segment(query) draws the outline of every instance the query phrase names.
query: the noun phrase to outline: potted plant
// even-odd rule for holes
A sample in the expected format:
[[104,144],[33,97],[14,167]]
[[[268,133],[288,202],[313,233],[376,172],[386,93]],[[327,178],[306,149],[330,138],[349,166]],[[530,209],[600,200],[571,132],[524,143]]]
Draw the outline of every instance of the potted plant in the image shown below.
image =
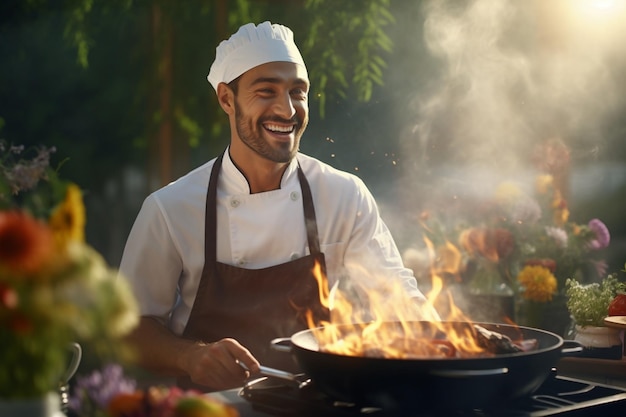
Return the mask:
[[618,293],[626,290],[626,284],[619,282],[615,274],[610,274],[599,283],[583,284],[572,278],[566,280],[567,309],[575,323],[576,334],[574,339],[584,346],[583,356],[616,359],[620,359],[622,355],[622,347],[618,329],[612,328],[605,325],[604,320],[609,314],[609,306]]

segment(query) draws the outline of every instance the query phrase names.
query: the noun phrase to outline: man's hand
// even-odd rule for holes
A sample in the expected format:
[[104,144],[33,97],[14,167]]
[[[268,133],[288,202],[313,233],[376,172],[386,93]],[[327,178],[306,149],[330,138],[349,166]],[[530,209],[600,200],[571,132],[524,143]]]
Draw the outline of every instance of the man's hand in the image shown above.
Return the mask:
[[[202,385],[218,390],[228,389],[242,386],[251,373],[259,372],[259,363],[249,351],[234,339],[226,338],[210,344],[200,343],[193,344],[184,350],[179,360],[179,365],[189,376],[193,382]],[[238,361],[247,367],[250,371],[245,371]]]
[[[207,343],[197,342],[174,335],[161,321],[153,317],[141,317],[139,325],[127,339],[137,351],[138,364],[151,371],[161,375],[180,376],[189,376],[193,382],[217,390],[235,388],[243,385],[246,379],[250,374],[259,372],[259,363],[248,350],[235,340],[229,338],[220,340],[214,343]],[[246,372],[238,362],[244,364],[251,372]]]

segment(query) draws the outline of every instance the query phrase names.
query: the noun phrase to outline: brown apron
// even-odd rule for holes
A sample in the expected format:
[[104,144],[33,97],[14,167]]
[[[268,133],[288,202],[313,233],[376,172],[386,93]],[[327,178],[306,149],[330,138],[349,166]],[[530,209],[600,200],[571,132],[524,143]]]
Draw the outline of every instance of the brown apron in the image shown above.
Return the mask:
[[[210,343],[228,337],[236,339],[252,353],[261,364],[292,372],[300,371],[289,353],[273,351],[270,341],[278,337],[288,337],[296,332],[307,328],[305,314],[308,309],[313,311],[316,322],[322,319],[328,320],[328,310],[322,306],[319,300],[318,284],[312,272],[316,264],[320,265],[325,280],[326,276],[324,255],[320,250],[314,206],[309,185],[299,165],[297,173],[300,183],[310,255],[283,264],[261,269],[245,269],[217,262],[217,184],[223,157],[223,153],[215,162],[211,173],[206,202],[205,227],[205,262],[197,293],[183,337]],[[193,388],[205,391],[212,389],[193,384],[188,377],[179,378],[178,385],[184,388]],[[288,230],[276,230],[276,238],[280,239]]]

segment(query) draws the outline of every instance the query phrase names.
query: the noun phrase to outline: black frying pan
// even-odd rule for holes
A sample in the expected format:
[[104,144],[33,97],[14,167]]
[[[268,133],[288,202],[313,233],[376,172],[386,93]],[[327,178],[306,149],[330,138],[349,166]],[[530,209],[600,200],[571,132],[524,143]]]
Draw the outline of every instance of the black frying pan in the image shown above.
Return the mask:
[[[484,323],[474,323],[492,331],[498,332],[516,340],[537,339],[537,348],[530,351],[494,355],[490,357],[466,358],[455,358],[393,359],[376,357],[348,356],[322,351],[315,336],[316,329],[303,330],[290,337],[290,350],[305,373],[320,390],[340,400],[392,410],[406,410],[412,408],[420,410],[435,409],[450,409],[493,408],[531,394],[543,383],[561,357],[575,354],[581,351],[581,347],[574,342],[569,342],[574,347],[564,348],[564,341],[560,336],[544,330],[500,324]],[[454,326],[469,326],[473,324],[445,322],[444,324]],[[430,326],[429,322],[414,322],[413,325]],[[397,322],[388,324],[397,326]]]

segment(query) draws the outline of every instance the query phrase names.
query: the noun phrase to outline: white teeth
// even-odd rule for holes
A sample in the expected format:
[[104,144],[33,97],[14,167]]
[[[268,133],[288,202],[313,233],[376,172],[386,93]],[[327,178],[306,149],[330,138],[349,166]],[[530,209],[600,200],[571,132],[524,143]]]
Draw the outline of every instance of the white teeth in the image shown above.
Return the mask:
[[265,126],[267,130],[283,133],[288,133],[292,131],[293,130],[293,126],[281,126],[277,125],[269,124]]

